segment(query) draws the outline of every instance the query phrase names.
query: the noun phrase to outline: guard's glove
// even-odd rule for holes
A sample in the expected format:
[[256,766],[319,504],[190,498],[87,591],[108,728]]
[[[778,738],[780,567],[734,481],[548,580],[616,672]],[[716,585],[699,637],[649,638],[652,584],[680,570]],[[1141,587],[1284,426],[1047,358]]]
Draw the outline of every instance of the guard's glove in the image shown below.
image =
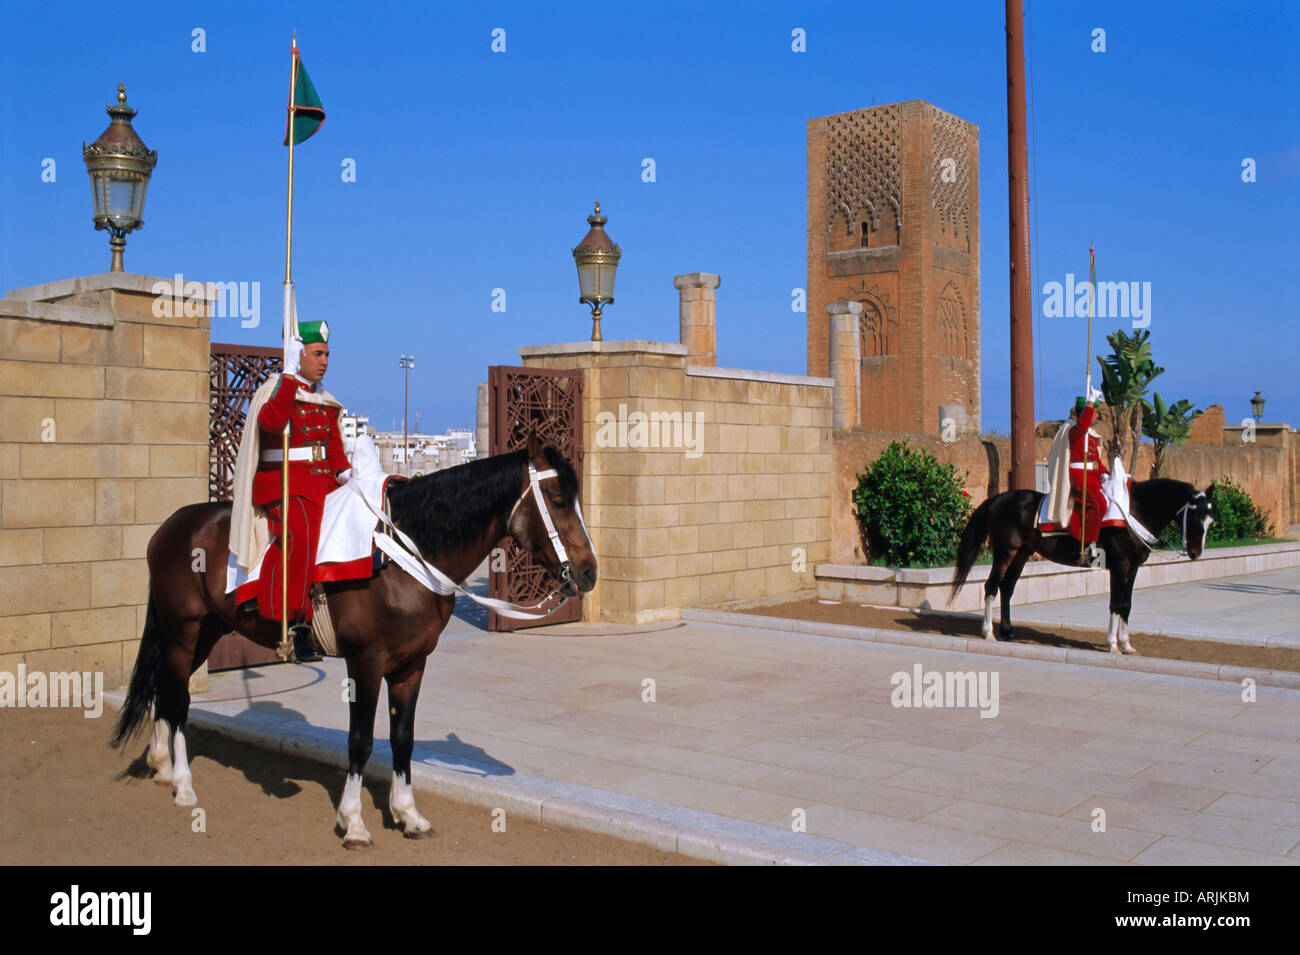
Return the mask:
[[1088,400],[1094,404],[1094,405],[1100,403],[1103,399],[1103,393],[1099,390],[1091,387],[1088,392]]
[[300,363],[304,350],[304,343],[296,338],[291,338],[286,350],[284,371],[286,374],[297,375],[300,369]]
[[352,468],[348,468],[337,472],[337,479],[340,485],[347,483],[350,479],[352,475]]

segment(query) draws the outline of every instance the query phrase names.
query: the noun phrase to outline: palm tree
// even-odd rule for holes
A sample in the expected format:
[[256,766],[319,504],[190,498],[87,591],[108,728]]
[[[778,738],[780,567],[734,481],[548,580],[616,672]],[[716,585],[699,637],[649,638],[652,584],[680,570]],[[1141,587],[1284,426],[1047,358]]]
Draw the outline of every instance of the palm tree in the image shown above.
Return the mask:
[[1107,460],[1122,455],[1125,442],[1131,442],[1131,456],[1128,469],[1131,474],[1134,469],[1143,431],[1143,401],[1152,380],[1165,370],[1152,362],[1149,340],[1150,331],[1140,330],[1131,338],[1121,329],[1106,337],[1113,351],[1107,357],[1097,356],[1102,374],[1101,387],[1113,433],[1106,444]]
[[1158,391],[1154,396],[1154,405],[1142,400],[1143,418],[1142,428],[1144,434],[1154,442],[1154,458],[1150,477],[1154,479],[1160,476],[1168,447],[1184,443],[1187,439],[1194,419],[1202,413],[1198,410],[1193,410],[1193,404],[1186,398],[1169,407]]

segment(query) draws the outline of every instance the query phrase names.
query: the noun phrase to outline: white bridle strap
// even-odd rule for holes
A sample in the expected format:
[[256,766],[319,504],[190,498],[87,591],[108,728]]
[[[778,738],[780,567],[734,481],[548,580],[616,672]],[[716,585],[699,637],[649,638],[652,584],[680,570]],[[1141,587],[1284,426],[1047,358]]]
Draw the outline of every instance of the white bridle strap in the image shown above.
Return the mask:
[[390,537],[376,529],[373,534],[374,544],[418,582],[435,593],[445,596],[459,594],[506,617],[514,619],[536,619],[550,615],[570,598],[570,594],[564,593],[559,604],[545,611],[539,609],[560,591],[556,590],[534,605],[522,606],[494,598],[485,598],[472,593],[447,576],[423,557],[417,546],[388,516],[370,502],[355,482],[348,482],[348,486],[355,492],[383,525],[389,527],[400,541],[400,545]]

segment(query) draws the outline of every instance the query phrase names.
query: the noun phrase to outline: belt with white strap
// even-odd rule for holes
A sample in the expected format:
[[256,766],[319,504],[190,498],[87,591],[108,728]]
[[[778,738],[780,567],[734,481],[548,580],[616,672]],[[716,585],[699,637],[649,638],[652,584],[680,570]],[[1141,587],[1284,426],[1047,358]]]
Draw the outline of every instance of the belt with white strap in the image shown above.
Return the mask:
[[[289,461],[317,461],[326,459],[326,449],[324,444],[314,444],[306,447],[290,448],[289,453]],[[266,450],[261,452],[260,460],[264,462],[282,462],[284,458],[283,450]]]
[[1089,462],[1087,463],[1072,463],[1068,466],[1072,469],[1085,469],[1089,470],[1098,468],[1100,466],[1095,462]]

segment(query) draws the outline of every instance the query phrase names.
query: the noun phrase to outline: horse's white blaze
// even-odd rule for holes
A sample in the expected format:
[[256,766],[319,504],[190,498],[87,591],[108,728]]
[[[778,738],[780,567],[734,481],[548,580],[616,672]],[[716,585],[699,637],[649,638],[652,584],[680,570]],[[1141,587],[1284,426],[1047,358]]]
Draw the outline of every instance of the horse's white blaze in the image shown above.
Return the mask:
[[371,835],[361,819],[361,808],[362,776],[349,773],[346,780],[345,788],[336,812],[336,820],[339,826],[346,830],[344,839],[345,843],[353,843],[368,844],[371,840]]
[[154,778],[156,782],[170,784],[173,777],[173,769],[169,745],[170,727],[166,720],[156,719],[154,723],[152,738],[146,757],[146,764],[155,771]]
[[172,781],[175,792],[175,804],[179,806],[194,806],[197,802],[197,798],[192,786],[192,776],[188,763],[185,739],[182,728],[178,727],[175,731],[173,737],[173,764]]
[[406,833],[426,832],[432,829],[430,822],[416,810],[412,788],[402,774],[394,772],[390,793],[389,808],[395,820],[402,825]]
[[993,633],[993,614],[996,595],[985,597],[984,617],[982,628],[982,634],[985,639],[997,641]]

